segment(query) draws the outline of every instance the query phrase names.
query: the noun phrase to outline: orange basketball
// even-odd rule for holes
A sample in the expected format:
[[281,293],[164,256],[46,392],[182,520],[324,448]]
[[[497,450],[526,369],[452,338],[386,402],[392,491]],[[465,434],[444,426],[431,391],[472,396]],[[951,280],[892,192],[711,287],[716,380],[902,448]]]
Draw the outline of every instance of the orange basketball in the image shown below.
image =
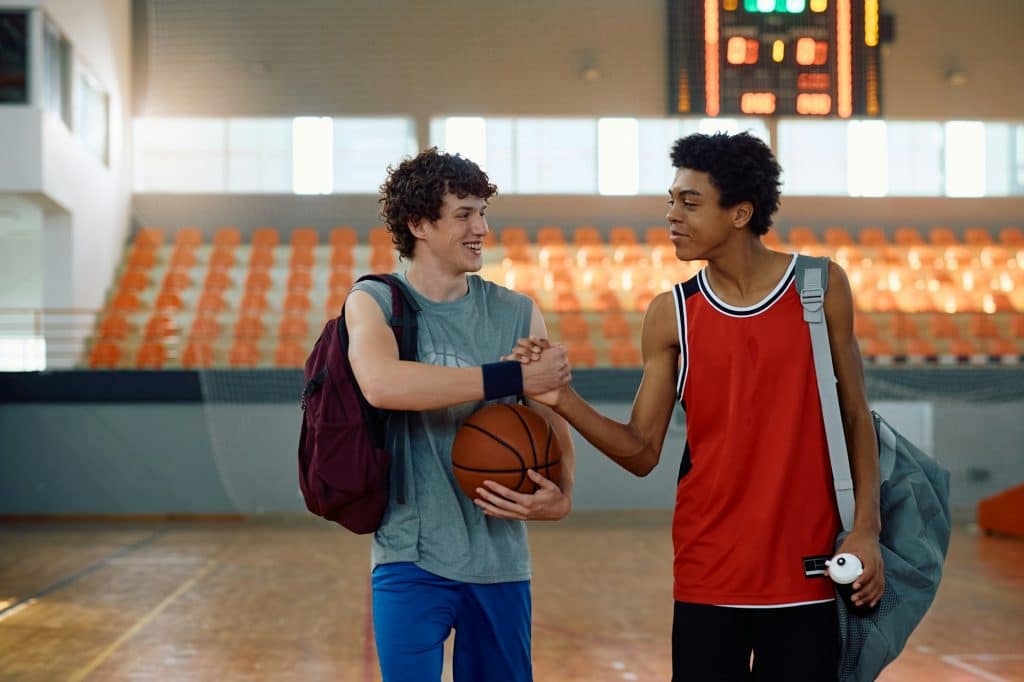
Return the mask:
[[452,462],[454,475],[464,493],[471,498],[477,497],[475,488],[482,487],[485,480],[491,480],[523,493],[533,493],[539,488],[526,474],[530,468],[556,483],[560,484],[561,466],[561,453],[559,441],[548,421],[538,411],[519,404],[491,404],[472,414],[458,430],[452,448]]

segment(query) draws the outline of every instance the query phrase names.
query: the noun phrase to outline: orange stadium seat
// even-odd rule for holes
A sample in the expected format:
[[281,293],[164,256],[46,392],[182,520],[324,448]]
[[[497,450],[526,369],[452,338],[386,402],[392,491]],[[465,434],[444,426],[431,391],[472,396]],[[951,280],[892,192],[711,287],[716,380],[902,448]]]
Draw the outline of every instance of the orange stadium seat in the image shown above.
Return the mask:
[[164,290],[155,297],[153,308],[160,311],[178,311],[182,310],[184,303],[182,298],[177,292]]
[[855,335],[858,339],[875,338],[879,337],[879,329],[873,317],[865,313],[855,312],[854,321],[854,331]]
[[275,250],[271,247],[261,245],[253,248],[250,255],[249,264],[250,269],[263,268],[270,268],[274,266],[275,258]]
[[648,246],[671,245],[669,237],[669,229],[667,225],[649,226],[645,233],[645,242]]
[[276,348],[274,356],[274,362],[277,367],[303,367],[310,350],[303,345],[295,341],[285,340],[281,340]]
[[800,247],[818,245],[820,242],[817,236],[812,229],[806,226],[794,226],[788,231],[786,241],[793,246]]
[[152,369],[162,369],[167,360],[167,351],[162,342],[152,340],[142,342],[138,349],[135,360],[135,366],[139,368]]
[[219,246],[214,248],[210,256],[209,267],[212,269],[226,269],[233,268],[236,263],[236,259],[235,252],[228,247]]
[[290,272],[286,283],[287,292],[307,292],[313,287],[313,274],[308,270],[296,270]]
[[867,226],[857,231],[857,238],[860,244],[864,246],[885,246],[889,244],[889,241],[881,227]]
[[333,292],[341,291],[346,293],[352,287],[354,280],[353,274],[348,270],[332,270],[329,276],[328,284],[328,288]]
[[774,228],[770,228],[761,238],[765,245],[772,248],[779,248],[783,245],[783,241],[777,229]]
[[840,226],[832,226],[824,229],[824,240],[826,244],[833,246],[847,246],[854,245],[854,241],[852,236],[847,228]]
[[636,232],[632,226],[615,226],[610,229],[608,243],[615,246],[628,245],[635,245],[637,242]]
[[368,232],[368,242],[371,247],[382,247],[393,248],[393,244],[391,234],[385,226],[375,226]]
[[960,357],[980,355],[984,353],[982,345],[978,342],[973,340],[955,339],[949,343],[949,354]]
[[606,290],[597,294],[593,300],[592,308],[596,311],[601,311],[620,310],[622,307],[622,303],[617,292],[610,290]]
[[311,307],[311,302],[309,296],[304,292],[291,292],[286,295],[283,301],[281,310],[284,315],[292,315],[307,314]]
[[348,226],[337,226],[331,230],[329,237],[329,242],[333,248],[343,247],[349,249],[357,245],[358,241],[358,235],[354,227]]
[[961,338],[960,330],[952,316],[944,313],[931,313],[927,315],[928,335],[934,339],[949,339],[953,340]]
[[195,248],[203,243],[203,237],[201,231],[196,227],[181,227],[176,232],[174,238],[174,243],[176,247]]
[[189,269],[195,266],[198,261],[194,248],[183,246],[177,246],[171,254],[169,261],[169,265],[173,268],[180,269]]
[[906,246],[923,245],[926,243],[920,232],[914,227],[906,226],[902,226],[895,229],[894,234],[894,243],[900,245]]
[[604,338],[609,340],[613,339],[628,338],[631,334],[631,329],[629,323],[624,314],[620,311],[611,311],[603,316],[601,327],[602,334]]
[[224,269],[210,269],[204,282],[204,291],[222,291],[233,287],[233,282],[228,272]]
[[578,246],[593,245],[602,245],[602,239],[600,233],[596,227],[592,226],[580,226],[574,229],[573,236],[573,243]]
[[265,226],[256,228],[251,235],[250,242],[253,247],[276,247],[280,242],[280,236],[277,229],[274,227]]
[[282,318],[278,331],[279,337],[283,339],[302,340],[308,336],[309,332],[309,325],[305,317],[288,315]]
[[192,287],[193,283],[191,278],[186,271],[180,270],[169,270],[165,275],[162,285],[162,291],[180,291],[188,289]]
[[110,301],[110,309],[122,312],[133,312],[141,308],[141,304],[137,295],[131,291],[122,291],[115,294]]
[[505,247],[505,258],[511,262],[524,264],[532,261],[532,257],[529,245],[524,243],[511,243]]
[[570,364],[573,368],[592,367],[597,364],[597,356],[596,351],[591,342],[587,339],[568,340],[565,345],[567,350]]
[[259,349],[256,344],[250,341],[242,339],[237,339],[231,346],[228,353],[228,362],[231,367],[254,367],[259,364],[261,355]]
[[332,269],[345,268],[349,269],[353,267],[355,263],[354,255],[350,247],[340,246],[336,246],[331,250],[330,265]]
[[217,290],[207,290],[202,293],[197,302],[196,309],[198,313],[203,313],[210,314],[223,312],[227,307],[221,291]]
[[164,234],[162,228],[152,227],[142,228],[135,234],[134,244],[138,247],[149,249],[157,248],[163,245],[164,241]]
[[120,291],[127,292],[138,292],[147,288],[150,283],[148,272],[144,270],[130,269],[125,271],[120,280],[118,287]]
[[108,340],[122,340],[133,332],[133,327],[124,315],[117,312],[111,312],[104,317],[96,329],[101,339]]
[[217,229],[214,234],[212,242],[215,247],[219,247],[233,249],[241,244],[241,234],[239,228],[226,226]]
[[947,246],[956,245],[961,242],[951,228],[944,226],[936,226],[929,229],[928,234],[928,242],[933,245],[938,246]]
[[536,240],[537,244],[542,246],[557,245],[564,245],[566,242],[564,234],[561,227],[553,225],[546,225],[538,228]]
[[571,291],[561,291],[556,293],[552,307],[555,312],[577,312],[581,310],[580,302],[577,296]]
[[208,340],[217,338],[221,332],[221,326],[217,319],[214,315],[206,314],[199,314],[193,319],[188,336],[192,339],[203,339]]
[[989,342],[988,351],[989,355],[1002,356],[1017,356],[1021,354],[1022,350],[1019,344],[1009,339],[1004,339],[994,339]]
[[250,270],[246,276],[245,283],[245,289],[246,293],[255,292],[266,292],[272,287],[273,281],[269,272],[264,269]]
[[611,365],[617,367],[633,367],[640,366],[642,363],[640,350],[632,340],[624,338],[618,339],[608,348],[608,360]]
[[964,232],[964,243],[969,245],[980,246],[992,245],[994,242],[990,233],[986,228],[980,227],[967,227]]
[[147,322],[144,329],[144,334],[146,339],[157,340],[176,336],[180,333],[180,329],[174,317],[168,314],[158,312],[151,316]]
[[939,355],[939,351],[936,345],[929,340],[917,338],[913,338],[906,341],[905,347],[907,355],[914,356],[930,357]]
[[293,270],[298,269],[310,269],[314,267],[316,263],[316,258],[315,253],[311,248],[299,247],[294,246],[289,261],[289,268]]
[[119,346],[114,342],[110,340],[99,340],[91,347],[88,362],[89,367],[95,369],[114,368],[119,365],[121,353]]
[[525,228],[515,225],[502,227],[499,234],[498,239],[501,244],[506,247],[514,245],[528,245],[530,240]]
[[148,269],[153,267],[157,261],[157,257],[155,251],[150,248],[144,248],[137,246],[131,251],[127,261],[127,265],[132,268],[143,269]]
[[395,262],[395,252],[390,248],[374,248],[370,255],[369,264],[371,272],[376,273],[389,273],[394,270]]
[[247,290],[243,295],[238,307],[241,314],[250,314],[261,313],[267,310],[269,306],[269,301],[266,291],[258,290]]
[[982,313],[972,313],[969,319],[968,327],[971,337],[978,339],[990,339],[999,338],[1001,334],[999,327],[994,318],[990,315]]
[[338,289],[330,292],[325,303],[324,310],[327,319],[337,317],[341,312],[346,300],[348,293],[348,289]]
[[1010,226],[1000,229],[998,236],[1000,243],[1007,246],[1019,247],[1024,246],[1024,230],[1018,227]]
[[297,247],[303,248],[312,248],[318,245],[319,241],[319,236],[316,230],[311,227],[297,227],[291,231],[290,242],[293,249]]
[[238,319],[233,330],[233,335],[235,339],[259,340],[263,335],[264,327],[261,317],[254,313],[244,313]]
[[590,332],[588,323],[581,313],[577,312],[568,312],[560,315],[557,322],[559,333],[562,339],[577,339],[588,338]]
[[182,367],[187,369],[198,368],[205,368],[213,366],[214,362],[214,353],[211,345],[205,342],[192,340],[187,343],[184,348],[181,359]]

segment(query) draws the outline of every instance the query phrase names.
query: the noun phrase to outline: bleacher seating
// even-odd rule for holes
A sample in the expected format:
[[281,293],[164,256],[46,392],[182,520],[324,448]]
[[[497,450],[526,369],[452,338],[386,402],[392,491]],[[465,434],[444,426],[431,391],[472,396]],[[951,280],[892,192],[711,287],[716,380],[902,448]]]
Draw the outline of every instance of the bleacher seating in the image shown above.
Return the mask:
[[[253,230],[247,242],[236,227],[221,227],[208,242],[197,227],[184,227],[172,232],[154,228],[140,229],[126,250],[123,262],[83,355],[82,365],[98,368],[300,367],[327,317],[337,315],[355,278],[366,272],[392,271],[397,264],[390,234],[378,225],[361,239],[353,226],[338,226],[322,241],[314,227],[296,227],[286,234],[270,226]],[[808,226],[794,226],[784,233],[772,229],[764,239],[775,248],[833,257],[848,273],[856,303],[855,331],[867,361],[959,362],[1020,361],[1024,347],[1024,231],[1012,225],[995,230],[968,227],[961,238],[947,226],[900,226],[888,237],[880,227],[849,228],[833,224],[819,234]],[[525,228],[511,224],[489,234],[482,276],[532,296],[544,311],[550,336],[571,346],[574,366],[638,366],[642,313],[656,294],[694,275],[703,264],[677,261],[663,225],[646,228],[641,241],[633,226],[615,226],[604,235],[594,226],[541,226],[532,238]]]

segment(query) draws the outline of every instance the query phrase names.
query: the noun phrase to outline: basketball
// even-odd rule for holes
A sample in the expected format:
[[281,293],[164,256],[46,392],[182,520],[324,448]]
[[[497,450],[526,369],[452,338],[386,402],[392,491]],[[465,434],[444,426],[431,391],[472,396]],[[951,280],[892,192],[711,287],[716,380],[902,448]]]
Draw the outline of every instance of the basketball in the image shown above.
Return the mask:
[[537,410],[518,404],[491,404],[472,414],[457,431],[452,450],[453,471],[460,488],[471,499],[477,497],[476,490],[486,480],[492,480],[516,491],[529,494],[535,492],[539,487],[527,475],[528,469],[533,469],[556,484],[560,484],[561,464],[560,444],[549,422]]

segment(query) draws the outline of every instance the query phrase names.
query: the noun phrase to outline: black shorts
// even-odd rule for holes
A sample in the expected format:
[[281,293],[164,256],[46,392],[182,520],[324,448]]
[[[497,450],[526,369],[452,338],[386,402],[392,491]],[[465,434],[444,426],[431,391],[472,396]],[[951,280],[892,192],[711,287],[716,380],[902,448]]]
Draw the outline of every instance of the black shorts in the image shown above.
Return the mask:
[[675,602],[672,638],[673,682],[726,682],[754,680],[758,682],[833,682],[837,679],[840,647],[836,606],[834,602],[775,608],[738,608],[679,602]]

